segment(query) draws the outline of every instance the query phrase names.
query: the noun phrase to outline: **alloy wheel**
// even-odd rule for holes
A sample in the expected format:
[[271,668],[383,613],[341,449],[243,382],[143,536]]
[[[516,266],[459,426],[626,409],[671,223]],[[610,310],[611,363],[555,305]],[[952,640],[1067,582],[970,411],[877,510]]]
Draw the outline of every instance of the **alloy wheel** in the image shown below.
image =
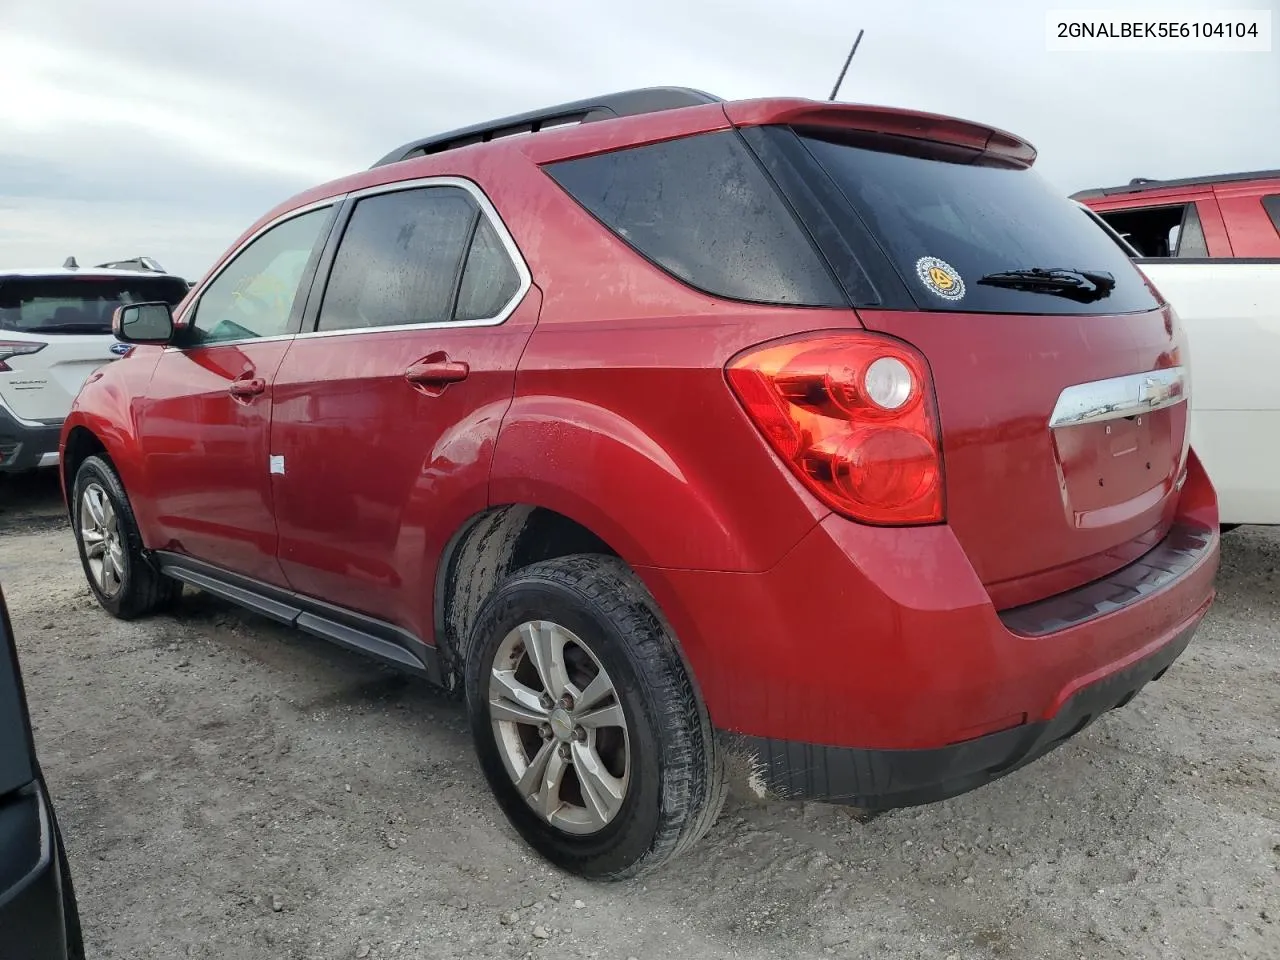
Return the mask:
[[584,640],[562,626],[548,621],[529,621],[518,626],[503,639],[496,652],[489,683],[489,716],[503,764],[521,796],[542,819],[567,833],[583,835],[598,832],[614,819],[626,798],[630,775],[630,745],[626,720],[616,688],[597,656]]
[[106,597],[113,597],[120,591],[125,570],[126,552],[118,516],[104,488],[99,483],[88,483],[82,492],[79,515],[79,534],[91,575],[99,591]]

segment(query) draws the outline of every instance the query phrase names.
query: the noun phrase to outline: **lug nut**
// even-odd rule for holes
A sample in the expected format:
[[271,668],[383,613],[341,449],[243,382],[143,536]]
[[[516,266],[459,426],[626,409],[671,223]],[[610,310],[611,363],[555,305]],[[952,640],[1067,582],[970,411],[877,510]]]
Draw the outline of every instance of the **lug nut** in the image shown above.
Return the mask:
[[554,709],[555,703],[549,694],[543,693],[540,698],[540,702],[543,708],[548,711]]
[[570,696],[564,695],[558,702],[559,707],[567,711],[573,710],[573,702]]
[[574,728],[573,735],[574,739],[578,741],[586,741],[587,735],[585,728],[578,726]]
[[545,740],[552,738],[552,730],[549,724],[540,724],[539,730],[541,737]]
[[568,744],[560,744],[559,753],[561,759],[568,761],[571,757],[571,753]]

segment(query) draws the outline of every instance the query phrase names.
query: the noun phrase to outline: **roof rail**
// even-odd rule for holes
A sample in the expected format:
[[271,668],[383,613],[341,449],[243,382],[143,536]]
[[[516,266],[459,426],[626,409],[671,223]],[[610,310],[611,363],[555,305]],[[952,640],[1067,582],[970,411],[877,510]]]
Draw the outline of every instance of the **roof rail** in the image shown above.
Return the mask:
[[1117,195],[1139,193],[1169,188],[1201,186],[1256,180],[1280,179],[1280,170],[1265,170],[1169,180],[1142,178],[1133,178],[1127,185],[1082,190],[1072,194],[1071,198],[1076,200],[1093,199]]
[[511,135],[538,131],[544,128],[637,115],[690,106],[722,102],[721,98],[694,89],[681,87],[652,87],[619,92],[602,96],[547,107],[458,129],[407,143],[388,154],[372,166],[376,167]]

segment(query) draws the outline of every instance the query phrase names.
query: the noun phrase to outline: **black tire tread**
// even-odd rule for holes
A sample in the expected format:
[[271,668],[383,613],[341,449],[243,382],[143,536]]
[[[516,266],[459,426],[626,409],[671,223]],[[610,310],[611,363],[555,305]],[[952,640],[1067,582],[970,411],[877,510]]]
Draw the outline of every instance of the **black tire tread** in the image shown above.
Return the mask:
[[661,813],[658,830],[648,851],[628,867],[605,875],[594,874],[598,879],[620,880],[646,873],[690,849],[711,827],[720,813],[728,789],[723,763],[710,720],[673,635],[648,592],[624,562],[612,556],[580,554],[539,562],[514,572],[506,583],[533,580],[555,585],[586,600],[597,614],[610,620],[630,642],[631,654],[638,662],[660,726],[660,739],[666,742],[661,771]]
[[[139,618],[172,605],[182,593],[182,584],[160,573],[147,558],[140,531],[128,497],[114,467],[107,458],[96,454],[85,459],[77,472],[74,488],[73,519],[78,523],[78,512],[83,482],[91,475],[102,482],[111,496],[128,540],[129,550],[129,582],[113,603],[103,601],[103,607],[119,619],[130,620]],[[77,535],[77,541],[83,562],[84,554]],[[91,582],[90,587],[98,595]]]

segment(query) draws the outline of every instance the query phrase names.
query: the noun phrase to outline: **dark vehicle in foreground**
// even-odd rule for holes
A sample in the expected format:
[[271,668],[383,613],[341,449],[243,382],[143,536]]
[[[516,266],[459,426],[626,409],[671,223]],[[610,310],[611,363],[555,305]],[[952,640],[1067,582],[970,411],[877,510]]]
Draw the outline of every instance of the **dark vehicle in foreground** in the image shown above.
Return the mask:
[[0,592],[0,960],[71,960],[83,957],[78,910],[59,828],[36,758],[29,719],[7,607]]
[[480,761],[505,814],[532,845],[562,867],[597,878],[629,875],[689,848],[716,818],[730,775],[762,796],[826,799],[879,809],[938,800],[983,784],[1046,752],[1164,672],[1185,647],[1212,600],[1219,541],[1214,492],[1187,441],[1187,351],[1178,319],[1107,233],[1031,171],[1035,149],[1013,135],[962,120],[874,107],[786,99],[727,103],[693,91],[659,88],[580,102],[407,144],[370,170],[309,191],[274,210],[247,232],[174,314],[166,304],[121,307],[116,331],[136,349],[86,383],[63,430],[63,481],[86,574],[102,606],[118,617],[136,617],[175,601],[184,582],[465,693]]

